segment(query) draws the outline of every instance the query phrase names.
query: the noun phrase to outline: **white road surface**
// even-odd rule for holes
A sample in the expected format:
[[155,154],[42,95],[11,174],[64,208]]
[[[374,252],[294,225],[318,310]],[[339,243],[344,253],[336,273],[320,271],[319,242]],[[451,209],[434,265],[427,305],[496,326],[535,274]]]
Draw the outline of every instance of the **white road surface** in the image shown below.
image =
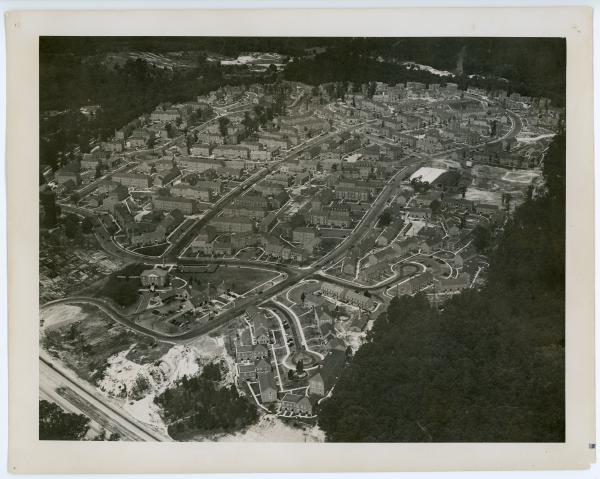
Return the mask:
[[113,404],[72,372],[61,366],[56,360],[52,358],[44,351],[40,351],[40,374],[39,378],[40,396],[52,400],[70,412],[77,412],[85,415],[98,425],[110,432],[116,432],[121,436],[121,440],[138,441],[171,441],[169,437],[145,427],[118,406]]

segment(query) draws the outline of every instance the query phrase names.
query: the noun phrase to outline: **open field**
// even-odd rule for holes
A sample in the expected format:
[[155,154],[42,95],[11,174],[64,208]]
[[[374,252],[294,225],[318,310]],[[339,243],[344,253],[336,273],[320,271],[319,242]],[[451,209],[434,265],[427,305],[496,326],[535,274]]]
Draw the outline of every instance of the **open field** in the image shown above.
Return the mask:
[[216,295],[217,288],[225,290],[229,289],[238,294],[242,294],[276,277],[277,273],[262,269],[246,267],[237,267],[219,266],[214,272],[190,273],[178,273],[178,276],[188,281],[192,289],[192,295],[196,297],[202,297],[208,299],[208,293],[211,297]]
[[57,305],[43,310],[40,317],[44,324],[40,339],[41,346],[53,356],[57,357],[73,370],[82,378],[94,384],[101,380],[108,365],[108,360],[111,356],[127,351],[126,355],[133,360],[143,362],[150,362],[161,356],[169,347],[146,336],[136,334],[115,323],[104,313],[92,306],[79,307],[74,306]]
[[541,176],[538,170],[518,170],[512,171],[505,168],[496,167],[485,165],[477,165],[472,168],[473,180],[472,185],[467,189],[466,198],[472,200],[491,202],[500,205],[502,197],[502,193],[509,193],[513,199],[519,202],[523,200],[527,187]]
[[501,178],[505,181],[508,181],[518,183],[522,183],[529,184],[535,179],[539,176],[539,172],[535,171],[527,170],[522,171],[521,169],[517,171],[507,171],[505,175]]
[[163,254],[166,249],[169,245],[168,243],[162,243],[160,244],[154,245],[135,248],[131,250],[140,254],[154,256],[159,256]]

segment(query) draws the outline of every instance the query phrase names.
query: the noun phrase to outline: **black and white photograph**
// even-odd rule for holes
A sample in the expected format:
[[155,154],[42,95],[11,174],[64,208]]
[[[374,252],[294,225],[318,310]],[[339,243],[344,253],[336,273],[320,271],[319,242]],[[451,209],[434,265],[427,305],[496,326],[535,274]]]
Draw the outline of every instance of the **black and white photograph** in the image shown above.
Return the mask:
[[328,11],[134,12],[37,12],[8,14],[8,280],[11,471],[44,473],[355,472],[586,468],[594,461],[594,370],[593,125],[591,67],[591,16],[587,9],[564,9],[450,10]]
[[41,37],[40,50],[40,439],[145,441],[564,442],[565,134],[565,39],[556,38],[411,38]]

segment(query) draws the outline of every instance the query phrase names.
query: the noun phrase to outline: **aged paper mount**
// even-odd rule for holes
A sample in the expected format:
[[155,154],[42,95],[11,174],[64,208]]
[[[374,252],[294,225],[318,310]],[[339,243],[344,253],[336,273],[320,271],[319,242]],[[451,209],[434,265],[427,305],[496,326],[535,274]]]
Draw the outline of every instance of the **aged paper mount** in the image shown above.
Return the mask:
[[[125,11],[13,12],[6,16],[8,105],[7,124],[8,261],[9,297],[9,471],[20,473],[159,473],[234,472],[361,472],[391,471],[580,469],[588,467],[595,457],[588,445],[594,441],[594,339],[593,150],[592,10],[584,8],[536,8],[364,10]],[[108,443],[43,442],[37,441],[38,379],[38,159],[38,36],[47,35],[116,36],[121,35],[152,36],[158,35],[263,36],[549,36],[567,38],[567,237],[566,397],[566,442],[562,444],[325,444]],[[267,449],[269,460],[261,459]]]

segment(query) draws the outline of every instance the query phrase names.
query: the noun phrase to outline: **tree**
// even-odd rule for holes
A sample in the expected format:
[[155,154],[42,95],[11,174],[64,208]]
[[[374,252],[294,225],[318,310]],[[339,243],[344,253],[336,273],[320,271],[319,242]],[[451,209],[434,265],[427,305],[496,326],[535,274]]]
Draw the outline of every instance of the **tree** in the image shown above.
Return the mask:
[[481,252],[485,251],[488,247],[491,241],[491,233],[489,229],[479,224],[473,231],[473,244],[478,251]]
[[[486,285],[476,289],[468,289],[446,301],[441,310],[431,307],[425,294],[393,298],[386,312],[380,314],[368,335],[368,340],[356,353],[350,364],[341,371],[331,397],[321,402],[318,422],[328,441],[415,442],[476,442],[565,441],[565,378],[564,374],[565,310],[565,135],[557,135],[548,151],[543,171],[547,191],[520,205],[505,226],[503,235],[495,248],[488,253],[489,265]],[[375,363],[378,371],[376,379],[369,375]]]
[[491,124],[490,135],[492,137],[498,136],[497,135],[497,121],[495,120],[493,120]]
[[129,306],[138,300],[139,295],[138,291],[141,286],[139,276],[144,269],[146,269],[145,265],[140,263],[132,263],[119,270],[112,273],[106,280],[99,294],[112,300],[119,305],[123,307]]
[[219,382],[222,378],[221,369],[218,363],[210,363],[205,365],[202,372],[202,377],[207,380]]
[[92,232],[93,230],[93,225],[89,218],[88,219],[87,217],[82,220],[81,225],[81,229],[84,234],[88,234]]
[[431,209],[433,214],[436,214],[440,212],[441,208],[441,202],[438,200],[433,200],[430,204],[430,209]]
[[346,349],[345,353],[346,357],[346,361],[347,360],[353,359],[352,358],[354,354],[352,349],[349,345]]
[[512,200],[512,196],[510,193],[506,193],[506,197],[505,202],[507,212],[508,211],[510,211],[510,205]]
[[367,88],[367,96],[368,98],[372,98],[374,96],[376,89],[377,83],[374,81],[370,81]]
[[218,177],[217,173],[216,172],[212,167],[211,169],[205,170],[203,173],[203,177],[207,179],[214,179]]
[[193,173],[191,174],[190,174],[185,177],[185,181],[189,184],[193,186],[196,185],[199,180],[199,178],[197,174]]
[[244,114],[244,118],[242,121],[242,123],[245,127],[248,134],[251,134],[257,131],[258,127],[258,121],[256,117],[257,116],[251,116],[249,112],[247,110]]
[[392,215],[388,207],[380,216],[379,219],[379,225],[383,227],[387,226],[391,223],[392,219]]
[[173,386],[155,398],[155,402],[162,410],[162,414],[170,424],[168,432],[175,440],[184,430],[221,430],[230,431],[242,428],[255,422],[258,417],[255,405],[239,396],[235,387],[220,386],[215,380],[205,378],[203,374],[195,377],[184,377]]
[[64,412],[57,404],[43,400],[39,400],[39,440],[81,440],[88,432],[90,420],[86,416],[78,414]]
[[165,129],[167,130],[167,134],[168,138],[173,138],[177,136],[177,128],[170,122],[166,124]]
[[533,198],[533,193],[535,189],[534,185],[529,185],[526,192],[526,196],[527,200],[532,200]]
[[106,439],[106,430],[103,428],[102,428],[99,433],[92,438],[92,441],[105,441]]
[[75,214],[69,213],[65,217],[64,221],[65,229],[65,235],[70,239],[75,238],[79,232],[79,218]]
[[302,227],[306,225],[306,221],[303,215],[299,213],[295,213],[290,219],[290,226],[294,229],[300,227]]
[[294,371],[292,370],[288,370],[288,381],[289,379],[291,381],[295,379]]
[[223,116],[218,119],[219,131],[222,136],[227,136],[228,131],[227,127],[230,122],[228,118]]
[[168,214],[173,218],[174,218],[176,224],[177,224],[181,223],[184,219],[184,216],[180,209],[174,209]]

